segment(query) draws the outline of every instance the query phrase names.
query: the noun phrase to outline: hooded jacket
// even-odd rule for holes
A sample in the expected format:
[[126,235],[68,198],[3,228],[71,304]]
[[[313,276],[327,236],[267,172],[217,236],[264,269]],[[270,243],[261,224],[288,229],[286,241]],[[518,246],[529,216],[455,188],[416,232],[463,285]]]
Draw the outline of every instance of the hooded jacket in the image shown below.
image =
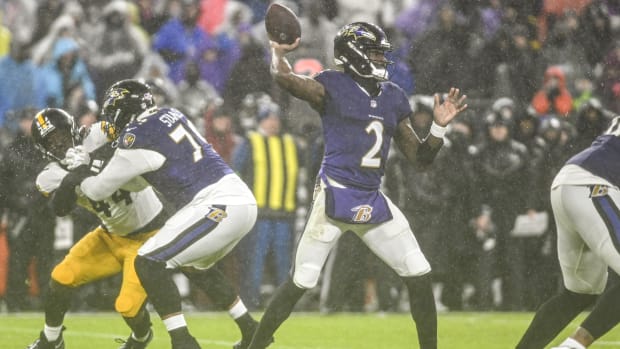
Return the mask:
[[[572,108],[572,97],[566,86],[565,73],[557,66],[551,66],[545,71],[544,78],[543,87],[536,92],[531,102],[532,106],[539,115],[543,115],[551,113],[566,117]],[[554,88],[548,88],[547,86],[551,78],[556,78],[558,82],[557,86]]]

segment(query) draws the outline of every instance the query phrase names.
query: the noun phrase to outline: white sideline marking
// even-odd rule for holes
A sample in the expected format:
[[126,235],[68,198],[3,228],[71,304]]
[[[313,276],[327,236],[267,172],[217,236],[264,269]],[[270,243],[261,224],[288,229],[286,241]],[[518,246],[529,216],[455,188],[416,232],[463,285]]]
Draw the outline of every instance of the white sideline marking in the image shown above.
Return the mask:
[[[78,337],[82,338],[86,337],[95,338],[100,338],[113,340],[116,338],[120,338],[125,339],[125,336],[121,337],[117,334],[104,333],[98,332],[84,332],[63,332],[63,336],[69,338],[74,337]],[[196,339],[201,344],[230,348],[234,343],[232,342],[215,340],[203,339]],[[294,347],[278,345],[278,349],[349,349],[347,348],[330,346],[326,347],[318,346],[314,347],[306,346],[296,346]],[[37,336],[38,330],[30,328],[20,328],[12,327],[9,329],[13,332],[28,333],[33,333],[33,336]],[[1,328],[0,332],[2,332]]]
[[620,346],[620,341],[601,341],[599,342],[595,342],[594,346],[609,346],[616,347]]

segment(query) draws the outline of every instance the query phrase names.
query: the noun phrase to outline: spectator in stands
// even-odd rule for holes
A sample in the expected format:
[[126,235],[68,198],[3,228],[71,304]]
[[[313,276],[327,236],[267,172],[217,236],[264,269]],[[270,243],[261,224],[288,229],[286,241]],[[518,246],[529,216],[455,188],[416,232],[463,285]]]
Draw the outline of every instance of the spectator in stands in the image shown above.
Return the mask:
[[[474,62],[472,68],[474,72],[470,77],[473,88],[479,91],[481,96],[492,98],[511,97],[519,108],[529,104],[537,88],[540,66],[538,53],[530,46],[531,34],[526,26],[518,24],[512,26],[504,24],[493,40],[486,43]],[[488,74],[489,70],[493,73]]]
[[447,140],[442,162],[451,164],[451,173],[458,173],[458,176],[451,176],[445,184],[450,187],[448,200],[450,208],[450,214],[445,216],[447,220],[444,235],[448,241],[459,241],[459,243],[446,244],[446,259],[444,284],[441,301],[449,310],[461,310],[471,305],[465,303],[464,292],[466,284],[472,284],[479,287],[479,295],[484,293],[480,289],[490,286],[490,276],[478,273],[484,263],[492,261],[494,250],[483,250],[484,245],[472,231],[470,225],[470,220],[478,213],[476,208],[472,204],[479,188],[474,186],[476,175],[474,171],[474,160],[477,149],[474,145],[476,139],[474,121],[472,114],[468,113],[454,120],[449,131],[446,136]]
[[592,79],[593,73],[590,68],[584,46],[578,33],[582,31],[577,13],[568,10],[555,20],[548,36],[541,51],[546,66],[560,66],[565,76],[565,85],[571,89],[576,79],[586,77]]
[[[516,280],[510,269],[513,259],[524,252],[521,245],[511,246],[511,232],[517,215],[523,213],[527,207],[529,191],[524,190],[531,182],[528,170],[528,154],[525,146],[513,139],[514,118],[498,112],[490,112],[485,119],[486,135],[484,143],[480,146],[475,158],[476,188],[485,188],[476,192],[478,198],[474,201],[476,206],[480,211],[475,220],[474,231],[479,235],[483,251],[494,251],[497,261],[487,266],[481,265],[478,271],[481,275],[493,275],[502,281],[503,304],[493,304],[508,309],[518,309],[520,305],[520,297],[524,286],[515,285]],[[479,302],[488,302],[488,283],[479,298]],[[492,304],[478,304],[486,308]],[[492,231],[494,240],[489,240]]]
[[[438,13],[438,25],[420,35],[409,55],[409,64],[416,80],[416,94],[431,94],[437,91],[447,91],[450,87],[446,81],[468,81],[468,77],[463,74],[469,69],[462,69],[467,63],[467,50],[469,39],[467,32],[457,20],[457,14],[454,9],[447,1],[440,6]],[[453,64],[451,60],[455,57],[459,57],[460,65]]]
[[12,36],[11,32],[3,23],[2,13],[0,9],[0,58],[4,57],[5,56],[9,53],[10,49],[11,36]]
[[35,64],[39,66],[42,66],[49,63],[52,58],[53,51],[56,41],[60,38],[66,37],[78,41],[77,30],[74,19],[68,15],[62,15],[53,22],[48,33],[38,41],[34,43],[32,50],[32,59]]
[[575,154],[588,147],[589,147],[596,137],[603,133],[609,125],[611,118],[610,113],[604,109],[600,101],[596,98],[591,98],[583,103],[577,111],[575,124],[576,132],[576,138],[570,142],[571,152]]
[[178,83],[178,97],[174,102],[177,108],[184,111],[187,116],[199,127],[202,123],[202,118],[209,105],[213,104],[220,96],[214,87],[208,82],[202,79],[198,64],[194,62],[188,62],[185,68],[185,75],[183,80]]
[[66,1],[56,0],[44,0],[37,3],[36,14],[34,31],[31,38],[32,42],[36,42],[43,38],[49,31],[53,23],[62,13],[66,4]]
[[250,187],[256,197],[258,208],[258,218],[254,229],[241,241],[239,251],[241,275],[241,283],[240,293],[247,305],[255,308],[263,306],[260,291],[267,264],[267,256],[271,254],[274,259],[274,285],[281,285],[288,277],[292,259],[294,235],[294,220],[297,207],[297,191],[299,170],[301,165],[298,145],[292,136],[282,130],[280,116],[280,107],[272,101],[264,101],[258,106],[257,119],[257,129],[248,133],[244,141],[237,147],[232,160],[233,167]]
[[600,97],[603,104],[609,109],[616,113],[620,113],[620,42],[615,41],[611,49],[605,55],[602,64],[603,71],[598,81],[596,93]]
[[569,112],[571,112],[573,100],[571,94],[567,88],[565,74],[560,66],[550,66],[545,70],[543,83],[539,90],[535,93],[531,101],[532,106],[538,115],[543,115],[553,113],[563,117],[568,117]]
[[223,93],[224,103],[237,110],[244,97],[251,93],[270,93],[272,88],[272,80],[269,71],[269,66],[267,52],[265,45],[254,38],[248,28],[240,31],[239,36],[239,42],[241,46],[241,51],[239,59],[232,68]]
[[140,69],[135,76],[136,79],[142,79],[146,81],[156,81],[159,88],[162,89],[170,100],[176,100],[178,93],[176,84],[169,78],[169,67],[163,59],[158,53],[151,51],[150,50],[144,58]]
[[143,60],[149,49],[149,44],[141,30],[130,21],[129,14],[129,3],[123,0],[115,0],[106,5],[103,9],[101,21],[97,25],[93,33],[93,40],[86,46],[92,50],[88,54],[88,62],[98,94],[97,100],[101,100],[106,89],[116,81],[131,78],[137,73]]
[[333,43],[331,38],[332,34],[338,30],[337,25],[325,17],[322,13],[321,2],[312,0],[305,0],[301,2],[302,8],[300,19],[302,38],[300,44],[297,50],[291,52],[289,60],[294,65],[296,60],[310,58],[317,59],[323,67],[334,67],[333,54]]
[[198,62],[205,53],[208,47],[214,46],[213,39],[196,24],[199,12],[199,0],[182,0],[182,5],[180,17],[178,18],[173,17],[166,22],[154,36],[153,45],[153,49],[159,53],[170,68],[169,77],[176,83],[182,80],[186,64],[190,61]]
[[14,37],[11,43],[11,49],[10,54],[4,57],[0,58],[0,96],[0,126],[6,126],[5,122],[7,112],[11,110],[19,110],[29,106],[37,108],[42,108],[45,102],[44,93],[41,83],[41,73],[29,58],[29,52],[27,44],[18,37]]
[[605,3],[600,1],[593,1],[584,9],[579,18],[579,25],[580,29],[577,33],[579,41],[584,48],[588,64],[593,72],[596,67],[600,65],[603,60],[605,53],[609,52],[613,43],[613,35],[611,27],[611,19]]
[[68,38],[61,38],[56,41],[53,51],[52,59],[47,65],[42,68],[42,85],[45,89],[44,94],[45,104],[50,107],[55,107],[64,108],[67,100],[74,94],[82,95],[84,100],[95,100],[95,88],[85,63],[80,55],[78,44],[75,40]]
[[235,133],[232,115],[232,112],[229,105],[224,104],[222,100],[219,100],[212,104],[205,114],[205,138],[228,164],[231,164],[233,154],[237,145],[242,142],[239,136]]

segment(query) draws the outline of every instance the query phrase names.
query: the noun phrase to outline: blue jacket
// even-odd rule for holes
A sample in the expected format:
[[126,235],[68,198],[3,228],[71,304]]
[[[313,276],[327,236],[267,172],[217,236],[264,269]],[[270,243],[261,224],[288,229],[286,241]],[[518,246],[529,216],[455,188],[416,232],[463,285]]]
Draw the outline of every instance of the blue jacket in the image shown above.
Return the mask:
[[[78,44],[73,39],[67,38],[60,38],[55,42],[51,62],[42,68],[45,93],[45,101],[48,107],[57,107],[62,108],[64,104],[64,92],[63,77],[58,67],[58,60],[64,55],[71,52],[77,52],[79,48]],[[84,92],[86,99],[91,100],[95,100],[95,88],[86,65],[82,59],[78,56],[71,71],[68,83],[72,85],[80,85]]]
[[5,125],[6,112],[12,110],[18,110],[27,107],[43,108],[45,100],[43,90],[40,79],[41,75],[40,70],[29,60],[18,62],[8,55],[0,59],[0,96],[0,127]]

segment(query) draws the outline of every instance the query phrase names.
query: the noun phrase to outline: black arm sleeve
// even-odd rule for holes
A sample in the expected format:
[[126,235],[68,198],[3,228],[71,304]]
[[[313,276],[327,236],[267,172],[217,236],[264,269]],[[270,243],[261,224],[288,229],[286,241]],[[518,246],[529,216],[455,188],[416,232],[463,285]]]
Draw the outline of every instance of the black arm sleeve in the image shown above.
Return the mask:
[[438,147],[432,148],[428,143],[428,141],[425,141],[419,145],[416,155],[416,160],[418,167],[422,168],[426,168],[432,164],[443,144],[443,139]]
[[74,209],[77,203],[77,195],[74,188],[81,183],[83,179],[92,175],[87,166],[81,166],[76,169],[65,176],[60,185],[53,194],[51,201],[51,205],[54,212],[57,216],[66,216]]

